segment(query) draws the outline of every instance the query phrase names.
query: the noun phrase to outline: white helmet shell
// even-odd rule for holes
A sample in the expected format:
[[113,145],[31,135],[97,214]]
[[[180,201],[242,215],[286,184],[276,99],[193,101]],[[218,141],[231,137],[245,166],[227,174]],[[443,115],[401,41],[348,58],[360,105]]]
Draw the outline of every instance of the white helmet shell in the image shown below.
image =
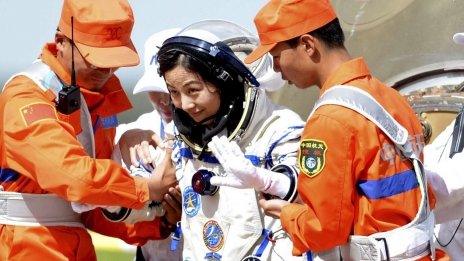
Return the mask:
[[[187,36],[196,38],[214,44],[221,41],[228,45],[234,52],[237,57],[242,61],[257,47],[259,40],[255,35],[237,24],[228,21],[220,20],[207,20],[195,23],[185,28],[176,35],[179,36]],[[282,78],[281,74],[273,70],[273,57],[269,54],[267,54],[258,60],[250,64],[244,64],[249,68],[260,84],[260,87],[268,91],[275,91],[284,86],[286,82]]]

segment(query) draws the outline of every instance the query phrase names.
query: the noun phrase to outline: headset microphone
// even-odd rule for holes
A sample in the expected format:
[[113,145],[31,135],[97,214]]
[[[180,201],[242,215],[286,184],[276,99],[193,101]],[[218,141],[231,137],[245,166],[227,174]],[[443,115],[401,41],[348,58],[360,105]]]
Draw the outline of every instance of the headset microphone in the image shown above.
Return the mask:
[[66,84],[63,84],[63,87],[58,94],[57,110],[61,113],[69,115],[79,109],[81,103],[80,99],[81,95],[80,96],[80,91],[76,84],[76,74],[74,66],[74,38],[73,21],[73,17],[71,17],[71,56],[72,54],[71,61],[72,62],[71,69],[71,83],[68,87]]

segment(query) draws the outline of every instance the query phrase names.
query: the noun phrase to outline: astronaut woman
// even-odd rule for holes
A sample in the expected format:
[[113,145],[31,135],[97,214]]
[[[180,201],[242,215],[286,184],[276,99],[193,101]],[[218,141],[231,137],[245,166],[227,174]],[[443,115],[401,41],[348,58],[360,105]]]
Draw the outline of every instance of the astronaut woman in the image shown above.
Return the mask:
[[[171,96],[174,113],[173,117],[176,128],[176,136],[173,155],[176,168],[176,174],[182,194],[183,210],[181,223],[184,242],[183,260],[300,260],[291,254],[291,241],[281,229],[280,221],[264,215],[257,203],[260,196],[273,196],[292,201],[296,198],[296,181],[297,177],[296,160],[299,139],[303,124],[299,116],[290,110],[272,103],[266,95],[265,90],[283,86],[279,75],[275,74],[272,68],[272,57],[266,56],[247,68],[240,60],[254,49],[258,40],[251,33],[236,25],[225,21],[212,20],[196,23],[184,29],[176,36],[166,40],[158,52],[159,72],[164,78]],[[254,181],[262,185],[260,191],[250,188],[240,189],[228,187],[217,187],[210,183],[235,182],[228,179],[227,173],[235,170],[226,164],[228,157],[245,170],[258,172],[263,179]],[[223,144],[234,145],[230,151],[222,152],[221,158],[212,153],[208,145],[214,136],[216,146]]]

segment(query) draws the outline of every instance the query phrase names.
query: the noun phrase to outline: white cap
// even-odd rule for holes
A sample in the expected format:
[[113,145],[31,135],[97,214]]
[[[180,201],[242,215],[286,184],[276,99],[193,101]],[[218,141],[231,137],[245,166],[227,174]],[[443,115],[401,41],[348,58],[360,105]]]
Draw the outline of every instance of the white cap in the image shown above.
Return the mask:
[[[287,83],[282,78],[281,72],[276,72],[273,67],[274,63],[272,55],[269,54],[271,53],[267,53],[257,61],[260,61],[254,73],[256,77],[260,84],[260,88],[262,88],[268,91],[273,92],[278,90],[283,87]],[[253,66],[254,63],[250,64]]]
[[454,34],[453,39],[454,42],[458,44],[464,45],[464,32],[460,32],[462,33],[458,33]]
[[167,39],[176,35],[181,29],[179,28],[174,28],[170,29],[164,30],[150,36],[146,41],[144,45],[144,74],[138,81],[134,88],[133,93],[134,94],[151,91],[169,93],[166,86],[164,79],[158,74],[158,70],[157,53],[163,42]]

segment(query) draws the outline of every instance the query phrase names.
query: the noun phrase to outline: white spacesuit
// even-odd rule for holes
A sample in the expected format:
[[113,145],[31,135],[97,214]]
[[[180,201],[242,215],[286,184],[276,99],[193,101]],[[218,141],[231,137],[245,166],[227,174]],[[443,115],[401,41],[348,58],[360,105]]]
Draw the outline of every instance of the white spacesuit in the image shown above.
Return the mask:
[[437,244],[436,247],[444,249],[451,258],[458,260],[463,257],[464,251],[464,225],[462,221],[464,216],[464,153],[460,152],[450,157],[450,152],[452,144],[452,139],[455,122],[454,120],[444,131],[437,136],[433,142],[424,147],[425,167],[428,172],[428,178],[434,189],[437,201],[434,211],[436,219],[435,235]]
[[[183,209],[181,225],[184,242],[183,260],[302,260],[302,257],[291,256],[292,244],[290,239],[281,228],[280,220],[266,216],[258,206],[258,199],[262,193],[253,189],[238,189],[227,187],[216,188],[206,181],[214,175],[223,176],[227,175],[223,167],[208,149],[207,144],[214,135],[226,137],[230,140],[237,142],[245,156],[254,166],[272,171],[286,181],[285,192],[279,197],[291,201],[296,198],[296,161],[299,139],[304,123],[297,114],[288,109],[273,103],[268,99],[264,88],[278,84],[283,85],[279,75],[274,73],[272,67],[272,57],[266,56],[249,67],[260,83],[261,87],[251,85],[259,85],[246,67],[236,57],[245,57],[255,46],[257,39],[253,35],[237,25],[223,21],[203,21],[187,27],[175,37],[167,40],[160,49],[159,56],[175,48],[180,49],[188,55],[195,55],[198,51],[211,56],[209,65],[222,67],[226,71],[218,73],[218,77],[236,70],[244,90],[236,91],[234,95],[243,95],[242,103],[234,103],[235,97],[221,98],[221,105],[231,109],[216,114],[217,125],[211,130],[198,127],[200,131],[195,131],[196,126],[183,117],[179,109],[175,109],[174,118],[177,130],[173,156],[183,200]],[[242,116],[234,122],[232,114],[237,107]],[[222,43],[227,44],[231,49],[225,48]],[[236,56],[231,55],[233,49]],[[220,59],[220,63],[214,64]]]
[[[464,138],[463,134],[462,107],[464,96],[462,92],[462,79],[444,76],[434,81],[425,80],[421,82],[416,82],[408,86],[409,91],[407,98],[419,116],[424,129],[425,142],[432,138],[433,141],[424,147],[424,166],[427,173],[427,180],[433,188],[436,200],[434,211],[436,223],[435,230],[435,247],[444,250],[452,260],[461,260],[464,256],[464,154],[462,150]],[[455,43],[464,45],[464,33],[457,33],[452,37]],[[458,113],[457,118],[450,123],[451,117],[455,117]]]

